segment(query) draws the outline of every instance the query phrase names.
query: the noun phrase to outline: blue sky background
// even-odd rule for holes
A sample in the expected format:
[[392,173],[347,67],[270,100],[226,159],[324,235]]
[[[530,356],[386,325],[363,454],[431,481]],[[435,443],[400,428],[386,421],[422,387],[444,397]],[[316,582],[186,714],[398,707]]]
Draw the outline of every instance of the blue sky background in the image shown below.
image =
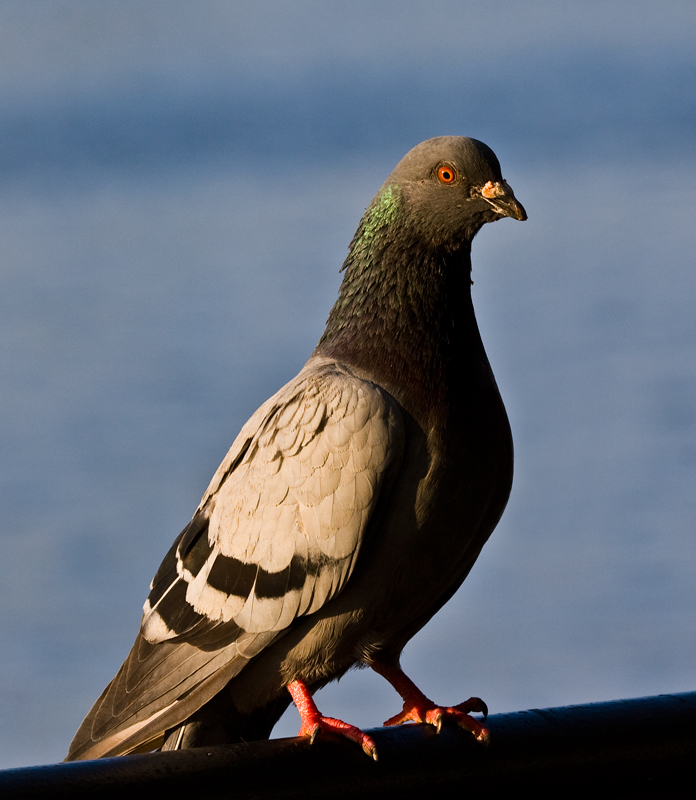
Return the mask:
[[[516,482],[507,512],[464,587],[406,649],[403,665],[424,690],[441,703],[481,694],[494,712],[694,689],[696,390],[695,348],[696,8],[692,2],[443,2],[188,2],[145,0],[1,0],[0,5],[0,491],[3,524],[0,528],[0,768],[60,761],[79,722],[119,666],[133,641],[150,579],[170,543],[191,516],[212,474],[246,418],[301,367],[323,329],[349,240],[366,205],[399,158],[419,140],[441,134],[473,135],[493,147],[530,220],[487,225],[474,244],[474,301],[486,346],[511,417],[516,447]],[[319,693],[324,711],[369,728],[397,711],[399,699],[382,679],[362,671]],[[292,736],[299,724],[292,708],[276,730]]]

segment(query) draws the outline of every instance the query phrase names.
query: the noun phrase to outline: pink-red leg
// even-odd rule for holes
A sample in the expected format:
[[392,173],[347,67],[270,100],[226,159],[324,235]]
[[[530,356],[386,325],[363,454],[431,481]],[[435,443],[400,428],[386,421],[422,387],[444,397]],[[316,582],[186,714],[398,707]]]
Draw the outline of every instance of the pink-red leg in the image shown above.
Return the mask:
[[365,753],[376,761],[378,760],[376,744],[368,735],[356,727],[337,719],[323,717],[319,711],[306,684],[299,679],[287,685],[289,691],[301,717],[302,724],[298,736],[308,736],[312,744],[321,731],[326,731],[341,735],[359,744]]
[[412,721],[434,725],[439,734],[443,720],[450,719],[459,726],[473,734],[478,741],[487,744],[489,737],[487,729],[471,716],[469,712],[480,712],[487,716],[487,707],[481,699],[473,697],[463,703],[450,707],[440,707],[427,698],[399,667],[391,667],[379,662],[370,662],[371,668],[386,679],[404,699],[403,711],[388,720],[383,724],[390,726]]

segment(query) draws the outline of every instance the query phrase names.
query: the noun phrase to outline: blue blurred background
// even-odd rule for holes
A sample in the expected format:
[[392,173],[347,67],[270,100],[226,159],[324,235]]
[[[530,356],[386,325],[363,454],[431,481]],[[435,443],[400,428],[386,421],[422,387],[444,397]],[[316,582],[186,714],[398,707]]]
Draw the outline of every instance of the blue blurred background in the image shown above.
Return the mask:
[[[495,712],[694,689],[696,411],[694,221],[696,194],[696,7],[691,0],[379,2],[111,0],[1,0],[0,5],[0,353],[2,509],[0,579],[0,768],[58,761],[87,710],[120,665],[134,638],[150,578],[248,415],[300,368],[318,338],[340,282],[339,268],[362,211],[400,156],[423,138],[443,134],[471,135],[490,144],[530,218],[524,226],[508,219],[485,228],[474,244],[474,299],[483,337],[510,414],[516,445],[516,482],[507,512],[463,589],[405,650],[404,667],[437,702],[455,702],[479,693]],[[360,671],[319,693],[323,710],[369,728],[399,710],[399,698],[379,677]],[[278,735],[294,735],[299,721],[291,708],[277,728]]]

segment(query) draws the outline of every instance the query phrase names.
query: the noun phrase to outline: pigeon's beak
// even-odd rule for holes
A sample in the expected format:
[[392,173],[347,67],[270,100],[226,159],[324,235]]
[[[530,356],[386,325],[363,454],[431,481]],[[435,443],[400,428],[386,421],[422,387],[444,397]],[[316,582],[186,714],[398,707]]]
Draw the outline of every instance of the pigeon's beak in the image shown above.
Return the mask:
[[511,188],[504,179],[499,182],[488,181],[481,189],[481,195],[496,211],[502,215],[514,218],[518,220],[523,221],[527,219],[527,215],[525,210],[521,204],[517,201]]

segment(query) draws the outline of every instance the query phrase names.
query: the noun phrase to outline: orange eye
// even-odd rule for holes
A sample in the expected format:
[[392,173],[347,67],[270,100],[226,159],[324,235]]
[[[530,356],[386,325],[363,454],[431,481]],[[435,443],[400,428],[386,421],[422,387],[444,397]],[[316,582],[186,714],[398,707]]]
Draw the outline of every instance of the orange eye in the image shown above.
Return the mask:
[[452,167],[445,165],[438,167],[437,176],[441,182],[446,184],[450,184],[455,181],[456,175],[455,171]]

